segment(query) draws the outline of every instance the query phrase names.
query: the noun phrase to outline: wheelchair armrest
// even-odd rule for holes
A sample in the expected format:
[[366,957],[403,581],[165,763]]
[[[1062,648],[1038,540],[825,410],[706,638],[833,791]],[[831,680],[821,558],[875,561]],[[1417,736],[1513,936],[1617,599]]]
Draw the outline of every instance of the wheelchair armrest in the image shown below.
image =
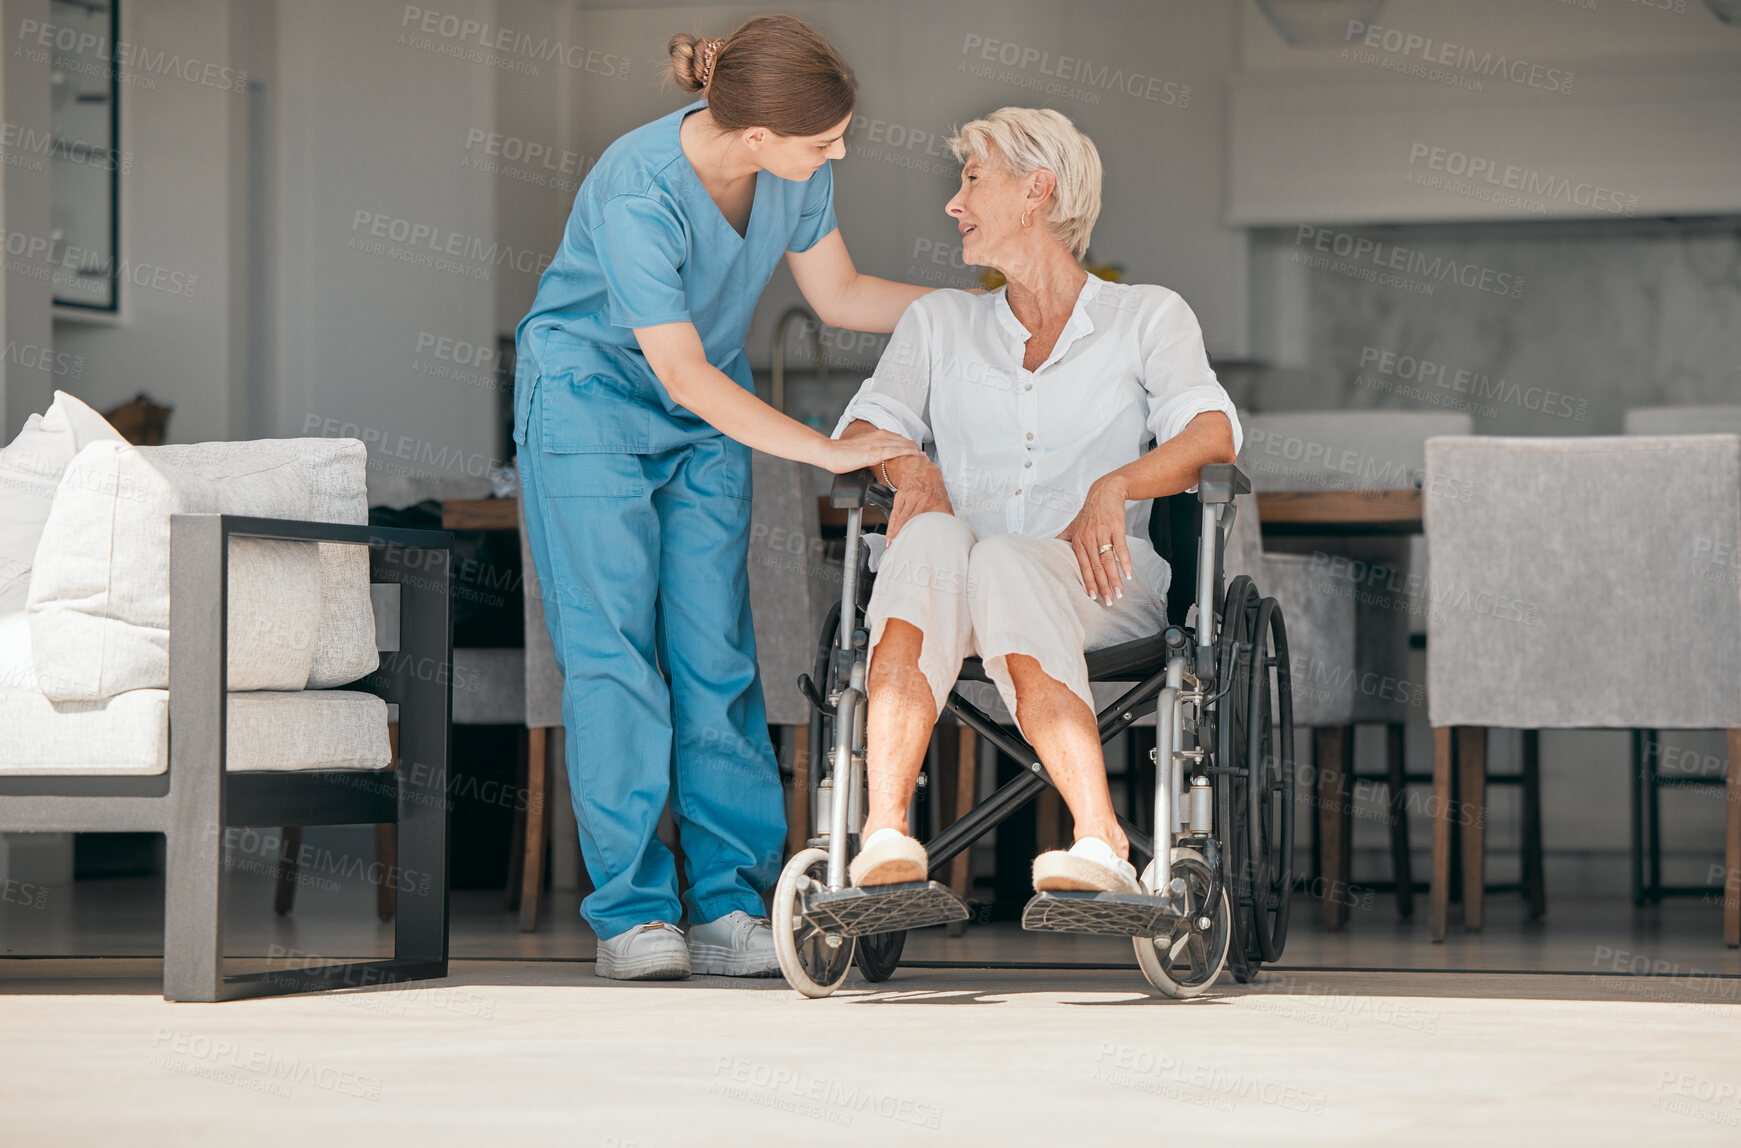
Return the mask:
[[830,497],[831,508],[840,509],[861,508],[865,503],[866,496],[871,483],[871,477],[868,468],[835,475]]
[[861,508],[868,505],[887,511],[892,510],[893,492],[888,488],[872,481],[871,471],[867,468],[836,476],[830,493],[830,506],[836,509],[846,509]]
[[1235,464],[1219,463],[1205,465],[1200,472],[1198,487],[1199,500],[1205,504],[1223,504],[1232,502],[1236,495],[1249,493],[1251,489],[1250,479]]

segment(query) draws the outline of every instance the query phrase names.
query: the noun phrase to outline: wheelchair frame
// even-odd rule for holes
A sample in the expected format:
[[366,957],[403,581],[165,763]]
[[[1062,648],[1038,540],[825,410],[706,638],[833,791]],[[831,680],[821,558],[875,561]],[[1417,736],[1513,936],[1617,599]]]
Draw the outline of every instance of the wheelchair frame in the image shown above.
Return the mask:
[[[1211,464],[1200,471],[1197,493],[1154,500],[1150,536],[1176,569],[1195,569],[1195,593],[1188,604],[1168,594],[1168,625],[1156,636],[1089,653],[1090,680],[1138,682],[1096,716],[1102,744],[1151,711],[1156,713],[1154,836],[1165,833],[1169,848],[1157,851],[1153,837],[1120,818],[1134,854],[1152,859],[1142,878],[1143,894],[1040,893],[1026,906],[1023,928],[1130,936],[1148,981],[1165,995],[1188,998],[1209,990],[1225,964],[1241,982],[1255,978],[1262,963],[1279,958],[1286,934],[1292,877],[1293,774],[1291,697],[1285,629],[1279,607],[1242,576],[1223,586],[1223,557],[1239,494],[1249,492],[1249,480],[1233,464]],[[891,509],[892,495],[862,471],[837,477],[830,502],[848,511],[843,588],[817,656],[817,678],[802,674],[797,683],[814,707],[811,738],[813,838],[787,865],[775,892],[774,922],[783,973],[805,995],[826,996],[855,962],[869,981],[885,980],[898,962],[906,928],[967,918],[967,906],[936,880],[858,890],[848,887],[847,866],[862,821],[868,632],[860,623],[869,598],[861,575],[864,506]],[[997,722],[952,687],[944,709],[1027,768],[925,844],[932,874],[1053,783],[1018,729]],[[969,659],[959,680],[986,680],[977,659]],[[1200,624],[1203,602],[1213,605],[1208,625]],[[1176,976],[1183,955],[1191,971]],[[836,786],[844,762],[847,785]]]

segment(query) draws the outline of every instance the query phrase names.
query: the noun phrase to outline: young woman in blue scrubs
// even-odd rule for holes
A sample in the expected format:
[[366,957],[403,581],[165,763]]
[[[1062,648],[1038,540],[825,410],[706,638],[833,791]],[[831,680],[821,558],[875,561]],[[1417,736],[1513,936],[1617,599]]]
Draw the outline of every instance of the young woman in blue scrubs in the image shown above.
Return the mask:
[[[785,828],[781,783],[767,729],[749,606],[747,562],[752,448],[842,473],[920,450],[912,441],[883,431],[835,441],[757,400],[743,348],[752,311],[781,256],[823,323],[888,333],[910,301],[929,290],[858,274],[835,226],[830,159],[840,158],[857,91],[850,67],[819,31],[790,16],[752,18],[722,41],[679,35],[669,43],[675,79],[704,98],[626,134],[607,149],[578,192],[561,244],[517,333],[516,432],[527,535],[564,684],[567,759],[582,853],[595,888],[580,910],[600,939],[597,973],[618,978],[682,977],[690,972],[771,976],[778,972],[762,896],[777,876]],[[689,934],[683,935],[674,859],[654,831],[669,800],[689,865]]]

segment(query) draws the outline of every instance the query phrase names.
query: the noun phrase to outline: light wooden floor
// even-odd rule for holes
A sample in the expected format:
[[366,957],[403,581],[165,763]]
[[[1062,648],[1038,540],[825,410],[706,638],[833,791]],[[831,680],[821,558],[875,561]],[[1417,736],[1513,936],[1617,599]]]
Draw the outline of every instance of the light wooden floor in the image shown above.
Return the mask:
[[876,989],[853,982],[828,1001],[804,1001],[777,982],[703,978],[668,984],[618,985],[570,961],[461,960],[441,985],[210,1005],[170,1005],[158,1000],[154,960],[5,961],[0,1013],[0,1141],[7,1145],[570,1144],[589,1146],[879,1144],[1265,1143],[1377,1145],[1736,1144],[1741,1116],[1741,1006],[1721,981],[1466,973],[1280,973],[1197,1002],[1163,1002],[1145,995],[1136,970],[913,969]]
[[[1494,903],[1485,932],[1428,945],[1422,922],[1397,923],[1390,901],[1376,900],[1340,935],[1319,933],[1314,903],[1301,901],[1284,963],[1251,986],[1223,983],[1212,998],[1182,1003],[1151,998],[1123,943],[1025,933],[1011,925],[974,926],[959,940],[928,929],[910,938],[907,966],[880,987],[856,979],[828,1002],[803,1001],[779,982],[702,978],[627,986],[592,975],[593,941],[576,916],[574,896],[556,896],[538,933],[522,935],[494,892],[454,896],[452,977],[434,985],[213,1005],[170,1005],[160,1000],[161,880],[81,881],[39,906],[0,902],[0,1009],[0,1145],[386,1144],[771,1145],[802,1143],[1056,1144],[1095,1139],[1286,1138],[1307,1145],[1741,1143],[1741,960],[1717,943],[1717,906],[1687,901],[1640,913],[1623,904],[1561,900],[1533,927],[1509,899]],[[268,883],[244,872],[231,883],[229,953],[341,959],[386,952],[390,932],[372,921],[372,891],[358,883],[304,889],[292,917],[273,917]]]

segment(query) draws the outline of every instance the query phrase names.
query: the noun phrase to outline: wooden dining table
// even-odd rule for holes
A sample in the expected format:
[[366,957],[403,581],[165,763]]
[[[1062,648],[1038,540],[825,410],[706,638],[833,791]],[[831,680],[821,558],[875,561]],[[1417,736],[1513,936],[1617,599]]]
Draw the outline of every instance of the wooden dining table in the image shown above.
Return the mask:
[[[1301,536],[1361,537],[1379,535],[1406,535],[1422,533],[1422,493],[1419,489],[1369,490],[1330,490],[1264,491],[1255,494],[1264,535],[1278,537]],[[818,499],[819,522],[825,534],[844,531],[848,512],[831,506],[826,495]],[[866,526],[887,522],[880,508],[866,507],[862,521]]]
[[[1422,530],[1422,491],[1415,489],[1361,491],[1351,490],[1266,491],[1256,493],[1259,514],[1265,535],[1367,536],[1419,534]],[[518,517],[514,499],[451,499],[442,503],[442,528],[453,530],[518,530]],[[818,499],[819,522],[825,531],[844,528],[848,511],[831,507],[826,495]],[[886,522],[881,510],[870,506],[863,515],[866,526]]]

